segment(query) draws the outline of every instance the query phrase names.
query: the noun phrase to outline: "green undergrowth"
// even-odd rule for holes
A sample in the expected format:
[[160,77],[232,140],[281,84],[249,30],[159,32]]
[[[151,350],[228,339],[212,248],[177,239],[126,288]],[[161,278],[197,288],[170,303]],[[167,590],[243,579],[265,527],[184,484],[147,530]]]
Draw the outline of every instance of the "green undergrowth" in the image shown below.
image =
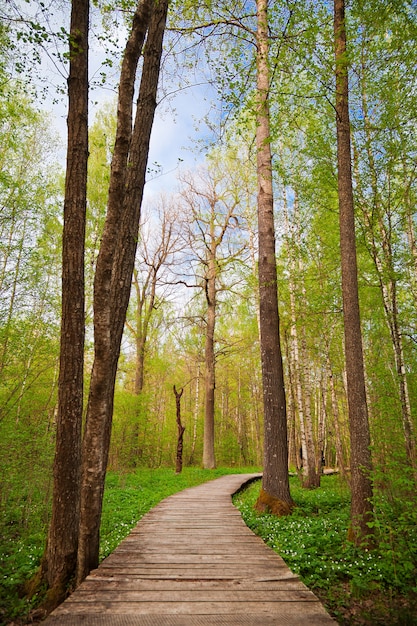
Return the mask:
[[[10,622],[25,623],[25,617],[36,605],[36,600],[30,604],[22,593],[25,582],[37,571],[44,549],[48,524],[50,504],[43,491],[31,492],[30,499],[22,485],[20,491],[16,488],[15,492],[0,509],[0,626]],[[198,468],[184,468],[182,473],[177,476],[172,469],[164,468],[152,469],[140,468],[133,472],[125,473],[108,472],[106,480],[101,530],[100,559],[112,552],[142,516],[160,501],[172,494],[187,488],[230,473],[248,473],[260,471],[256,469],[219,468],[215,470],[205,470]]]
[[292,571],[300,576],[304,583],[317,594],[340,624],[394,626],[405,626],[417,624],[417,510],[404,500],[401,509],[393,509],[392,503],[380,496],[375,499],[376,520],[374,528],[378,544],[377,549],[369,550],[357,548],[347,540],[349,522],[350,498],[348,490],[337,476],[322,476],[322,487],[314,490],[302,489],[296,477],[290,479],[292,496],[297,505],[291,516],[277,517],[267,513],[259,514],[254,511],[253,507],[260,490],[260,482],[256,481],[247,488],[234,496],[234,503],[240,510],[247,525],[284,559]]

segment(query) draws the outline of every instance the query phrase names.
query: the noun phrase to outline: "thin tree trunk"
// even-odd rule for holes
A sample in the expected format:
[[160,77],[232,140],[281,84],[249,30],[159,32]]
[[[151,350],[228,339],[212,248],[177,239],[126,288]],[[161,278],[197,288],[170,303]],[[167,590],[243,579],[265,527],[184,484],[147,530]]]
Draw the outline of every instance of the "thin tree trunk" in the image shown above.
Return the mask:
[[404,206],[407,228],[407,237],[411,262],[410,265],[410,281],[415,304],[417,304],[417,247],[414,218],[414,204],[411,198],[410,189],[412,182],[412,177],[408,181],[407,170],[407,159],[403,158],[403,163],[404,183],[403,181],[404,193]]
[[417,460],[415,436],[413,426],[404,355],[402,341],[402,337],[399,325],[397,298],[397,282],[394,277],[395,273],[392,261],[392,255],[385,261],[388,265],[390,278],[387,285],[384,279],[386,273],[382,263],[378,256],[377,247],[373,247],[373,252],[374,260],[377,271],[383,302],[386,322],[390,332],[394,356],[396,372],[396,381],[398,386],[406,453],[408,463],[416,473],[417,467]]
[[318,420],[317,452],[316,459],[316,472],[319,474],[323,474],[326,461],[326,452],[327,444],[326,446],[327,418],[327,406],[326,399],[327,395],[326,390],[325,379],[322,375],[318,392],[317,404]]
[[134,318],[135,320],[134,325],[126,321],[126,325],[134,337],[136,350],[134,392],[138,397],[142,392],[144,381],[144,360],[146,337],[143,331],[145,323],[144,318],[145,298],[145,294],[148,284],[148,280],[146,280],[142,290],[139,283],[138,272],[134,268],[132,284],[136,295],[136,304]]
[[[94,296],[95,357],[92,372],[83,447],[83,458],[77,582],[81,582],[92,568],[97,567],[99,550],[99,534],[104,486],[110,440],[116,370],[131,287],[150,137],[156,105],[156,97],[168,0],[162,0],[155,6],[151,0],[144,0],[139,3],[123,62],[119,92],[118,125],[109,194],[108,213],[97,264]],[[142,75],[133,133],[131,133],[126,108],[131,112],[136,70],[149,19],[150,23],[144,56]],[[127,91],[130,96],[125,101]]]
[[257,123],[256,134],[258,189],[259,262],[260,328],[261,358],[263,382],[264,416],[264,470],[261,494],[256,505],[258,509],[268,509],[277,514],[287,514],[291,512],[293,504],[289,489],[286,402],[279,327],[273,193],[272,180],[272,158],[270,144],[270,119],[268,95],[270,86],[268,60],[268,31],[267,0],[257,0]]
[[174,385],[173,389],[176,401],[176,420],[178,433],[177,438],[176,463],[176,474],[182,473],[183,455],[183,437],[185,429],[181,421],[181,398],[183,394],[183,388],[178,392],[175,385]]
[[251,412],[255,431],[256,457],[256,464],[261,464],[263,456],[262,435],[261,418],[260,412],[261,394],[257,371],[255,372],[251,381],[250,390],[251,404],[253,408]]
[[294,366],[289,343],[288,338],[285,339],[285,348],[287,361],[288,383],[289,394],[287,396],[288,402],[287,415],[289,438],[289,467],[295,467],[298,471],[299,467],[299,455],[297,452],[298,447],[297,440],[296,415],[295,387],[294,378]]
[[[21,266],[23,259],[23,249],[27,234],[27,219],[25,219],[19,229],[19,234],[20,238],[18,246],[18,253],[13,274],[13,281],[10,294],[8,310],[6,319],[3,324],[3,329],[7,330],[3,335],[2,344],[0,348],[1,352],[0,361],[0,377],[6,364],[6,359],[8,355],[9,334],[9,330],[14,311],[16,295]],[[6,277],[6,272],[14,234],[16,225],[14,219],[9,234],[9,239],[6,251],[4,255],[4,260],[0,280],[0,293]]]
[[310,371],[307,355],[306,342],[303,336],[301,350],[301,363],[302,373],[300,372],[302,379],[303,394],[301,399],[304,407],[303,413],[305,422],[305,435],[307,455],[307,479],[303,485],[308,488],[315,488],[320,486],[320,474],[317,470],[316,465],[316,456],[315,443],[311,405],[312,403],[311,398]]
[[[305,336],[305,324],[301,314],[301,345],[299,367],[299,375],[301,389],[300,400],[303,407],[303,411],[306,451],[306,468],[304,486],[308,488],[315,488],[320,486],[320,475],[316,469],[316,458],[311,405],[311,395],[310,372],[307,350],[307,344]],[[296,238],[297,248],[300,249],[299,202],[297,190],[294,199],[294,218],[296,230],[295,234]],[[295,287],[293,283],[292,288],[293,305],[292,303],[294,329],[296,328],[295,301]],[[297,269],[299,276],[302,277],[303,267],[302,260],[298,258],[297,263],[297,267],[294,259],[294,270]],[[304,282],[300,280],[301,284],[301,301],[306,303],[307,297]]]
[[197,432],[198,418],[200,402],[200,376],[201,372],[200,363],[199,361],[197,364],[197,374],[196,381],[195,396],[193,414],[193,436],[192,441],[191,452],[189,460],[189,464],[191,465],[194,463],[195,451],[197,440]]
[[350,125],[348,99],[348,68],[346,46],[345,11],[344,0],[334,0],[334,17],[336,80],[336,108],[339,206],[342,281],[348,407],[349,413],[351,448],[351,494],[352,492],[350,537],[357,545],[366,542],[372,531],[367,524],[373,519],[372,496],[370,436],[367,406],[358,292],[356,248],[351,160]]
[[[286,190],[283,194],[283,207],[288,245],[287,254],[289,258],[289,283],[291,318],[291,327],[290,332],[292,348],[292,363],[296,405],[298,412],[300,427],[302,456],[303,486],[307,488],[317,487],[320,483],[320,477],[316,471],[316,466],[311,409],[311,393],[309,381],[309,367],[307,359],[306,340],[302,338],[300,351],[297,324],[295,282],[297,276],[302,277],[302,263],[296,259],[295,246],[299,247],[299,224],[298,195],[295,193],[294,206],[294,219],[292,225],[289,220]],[[305,288],[303,286],[301,302],[306,300]],[[301,326],[303,330],[303,321],[301,315]]]
[[326,357],[327,371],[330,388],[332,412],[335,435],[335,439],[336,457],[339,470],[342,476],[345,480],[347,479],[345,455],[343,449],[340,424],[340,416],[334,379],[329,353],[329,347],[326,345]]

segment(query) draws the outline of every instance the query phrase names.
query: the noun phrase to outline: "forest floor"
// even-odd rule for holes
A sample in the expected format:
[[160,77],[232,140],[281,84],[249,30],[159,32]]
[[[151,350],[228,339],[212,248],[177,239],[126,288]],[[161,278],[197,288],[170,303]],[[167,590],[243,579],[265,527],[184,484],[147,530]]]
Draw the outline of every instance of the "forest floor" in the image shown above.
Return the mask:
[[351,585],[348,581],[340,585],[339,593],[333,590],[334,599],[333,603],[334,609],[330,610],[327,593],[314,588],[314,592],[341,626],[415,626],[417,622],[417,594],[412,592],[407,596],[400,594],[396,596],[385,591],[379,590],[364,592],[361,597],[354,597],[351,592]]
[[308,490],[302,488],[297,477],[290,477],[291,492],[297,506],[290,517],[280,518],[267,514],[258,515],[253,509],[260,486],[255,483],[234,497],[234,503],[240,510],[247,525],[271,547],[279,553],[288,565],[319,598],[341,626],[417,626],[417,541],[416,510],[403,510],[401,515],[398,510],[396,519],[385,498],[385,509],[377,499],[378,524],[374,527],[379,546],[372,550],[357,549],[346,539],[349,525],[350,502],[349,491],[338,476],[323,476],[320,489]]
[[[370,551],[359,550],[346,540],[349,523],[349,491],[338,476],[323,476],[321,488],[313,490],[301,489],[297,476],[290,478],[291,492],[297,506],[291,516],[282,518],[253,512],[260,485],[258,481],[236,495],[234,501],[248,526],[285,560],[287,564],[320,599],[341,626],[417,626],[417,503],[401,500],[401,511],[398,502],[386,497],[376,501],[378,549]],[[140,469],[130,473],[110,473],[107,477],[101,533],[101,559],[111,553],[142,516],[160,501],[173,493],[227,473],[258,472],[259,468],[220,469],[213,471],[185,467],[181,475],[175,475],[172,469],[156,469]],[[44,547],[48,517],[39,508],[39,503],[34,503],[33,515],[22,523],[17,518],[1,520],[0,537],[0,625],[21,626],[40,622],[41,617],[35,608],[41,599],[30,602],[21,594],[25,581],[36,571]]]

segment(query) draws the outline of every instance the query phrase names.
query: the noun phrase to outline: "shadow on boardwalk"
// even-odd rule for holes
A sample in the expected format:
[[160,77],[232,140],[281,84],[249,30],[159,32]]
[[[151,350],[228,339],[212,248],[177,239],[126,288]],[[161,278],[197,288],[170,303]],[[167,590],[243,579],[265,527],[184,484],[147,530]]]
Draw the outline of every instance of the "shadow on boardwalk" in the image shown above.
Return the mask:
[[231,495],[255,476],[247,474],[225,476],[170,496],[144,516],[128,537],[87,578],[71,596],[45,620],[46,626],[66,626],[82,624],[89,626],[172,626],[227,625],[268,626],[272,624],[287,626],[323,626],[335,624],[317,598],[289,569],[281,558],[249,530],[231,501]]

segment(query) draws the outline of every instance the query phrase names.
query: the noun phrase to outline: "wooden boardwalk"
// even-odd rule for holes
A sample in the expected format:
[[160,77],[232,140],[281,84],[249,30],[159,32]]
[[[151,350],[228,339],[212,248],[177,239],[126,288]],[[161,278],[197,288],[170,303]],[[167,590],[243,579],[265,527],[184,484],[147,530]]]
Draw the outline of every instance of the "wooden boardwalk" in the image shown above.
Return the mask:
[[145,515],[125,540],[87,578],[72,595],[45,620],[46,626],[66,626],[82,624],[89,626],[227,626],[330,626],[335,624],[317,598],[289,569],[281,558],[248,529],[231,501],[231,495],[255,475],[227,475],[197,487],[191,488],[169,497]]

